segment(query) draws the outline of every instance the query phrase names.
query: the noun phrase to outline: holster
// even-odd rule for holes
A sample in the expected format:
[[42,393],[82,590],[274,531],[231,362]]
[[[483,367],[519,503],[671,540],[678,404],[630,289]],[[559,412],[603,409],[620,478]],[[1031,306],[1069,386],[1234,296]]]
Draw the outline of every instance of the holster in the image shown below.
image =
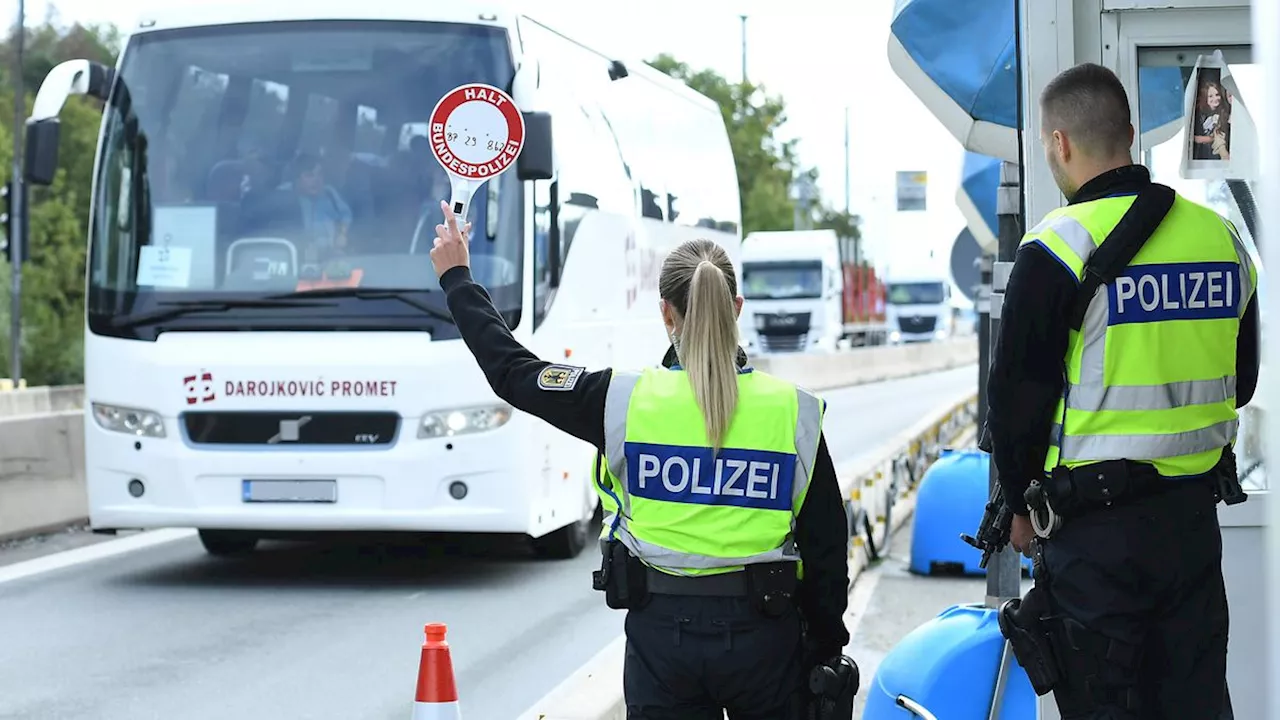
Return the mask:
[[794,561],[778,561],[780,562],[748,564],[745,569],[748,595],[758,612],[767,617],[779,617],[795,604],[795,596],[798,588],[797,565]]
[[842,655],[814,666],[809,673],[809,684],[810,696],[805,720],[852,720],[853,716],[855,698],[860,686],[860,674],[858,666],[851,658]]
[[1001,605],[997,615],[998,623],[1002,634],[1009,642],[1012,650],[1019,663],[1023,667],[1036,694],[1041,697],[1053,690],[1062,677],[1062,667],[1055,653],[1050,628],[1045,621],[1051,614],[1049,595],[1046,585],[1048,578],[1043,561],[1042,550],[1037,546],[1035,570],[1036,583],[1022,599],[1012,599]]
[[645,606],[649,599],[646,568],[640,560],[632,555],[626,546],[616,539],[612,539],[607,542],[602,559],[601,569],[593,572],[593,589],[604,592],[607,606],[613,609],[639,609]]
[[1246,501],[1249,497],[1240,484],[1234,448],[1229,445],[1224,448],[1222,459],[1215,468],[1216,482],[1215,495],[1218,500],[1228,505],[1238,504]]

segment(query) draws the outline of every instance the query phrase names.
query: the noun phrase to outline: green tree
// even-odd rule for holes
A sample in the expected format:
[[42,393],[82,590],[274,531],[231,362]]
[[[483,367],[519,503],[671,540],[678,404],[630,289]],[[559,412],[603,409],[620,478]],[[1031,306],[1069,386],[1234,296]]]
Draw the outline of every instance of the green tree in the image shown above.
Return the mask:
[[732,83],[711,69],[695,70],[668,54],[661,54],[648,62],[652,67],[686,84],[719,104],[728,132],[737,170],[744,235],[753,231],[788,230],[793,227],[795,205],[790,196],[791,184],[804,173],[816,179],[816,169],[803,170],[798,160],[794,140],[784,142],[777,139],[777,131],[786,121],[785,103],[780,96],[769,95],[763,86],[746,83]]
[[818,229],[833,229],[839,237],[857,240],[861,238],[860,226],[861,222],[860,216],[849,212],[830,209],[823,209],[820,214],[815,225]]
[[[70,98],[60,115],[61,134],[58,175],[50,188],[30,187],[29,212],[29,257],[23,268],[22,305],[23,331],[23,373],[29,385],[75,384],[82,381],[83,320],[86,235],[94,157],[102,110],[99,102],[83,98]],[[50,22],[26,30],[23,70],[27,110],[47,71],[64,60],[85,58],[113,65],[120,39],[117,31],[111,27],[57,26]],[[0,43],[0,167],[7,171],[11,167],[14,36]],[[9,375],[9,266],[0,259],[0,377]]]

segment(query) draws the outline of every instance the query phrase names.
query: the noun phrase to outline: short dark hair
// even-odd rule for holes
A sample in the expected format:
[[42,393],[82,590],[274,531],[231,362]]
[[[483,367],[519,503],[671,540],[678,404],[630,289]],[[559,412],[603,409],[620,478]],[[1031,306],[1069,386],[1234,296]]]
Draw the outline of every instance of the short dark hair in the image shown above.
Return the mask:
[[1131,142],[1131,120],[1129,99],[1121,80],[1108,68],[1092,63],[1084,63],[1063,71],[1049,82],[1040,97],[1042,127],[1047,131],[1063,129],[1083,154],[1100,159],[1109,158],[1123,154],[1128,156]]
[[323,166],[319,155],[310,151],[301,151],[296,155],[291,164],[292,176],[296,179],[305,173],[309,173]]

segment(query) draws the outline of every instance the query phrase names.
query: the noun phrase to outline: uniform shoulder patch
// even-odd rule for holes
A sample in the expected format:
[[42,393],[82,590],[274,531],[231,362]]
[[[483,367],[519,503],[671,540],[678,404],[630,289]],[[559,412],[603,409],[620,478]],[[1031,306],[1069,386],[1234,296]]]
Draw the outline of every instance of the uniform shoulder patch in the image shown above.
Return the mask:
[[548,391],[572,391],[584,371],[584,367],[557,364],[553,364],[548,366],[539,374],[537,384],[540,389]]

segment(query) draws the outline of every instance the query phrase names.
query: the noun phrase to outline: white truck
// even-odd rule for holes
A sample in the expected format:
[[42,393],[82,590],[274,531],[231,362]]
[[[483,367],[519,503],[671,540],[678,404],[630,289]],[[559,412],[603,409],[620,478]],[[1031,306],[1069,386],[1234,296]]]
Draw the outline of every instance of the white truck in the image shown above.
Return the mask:
[[746,300],[740,320],[741,333],[748,352],[764,353],[779,352],[834,351],[844,334],[843,299],[844,284],[838,235],[832,230],[753,232],[744,239],[741,247],[743,267],[741,294]]
[[926,342],[948,338],[953,334],[955,313],[952,306],[951,283],[942,273],[900,274],[890,272],[887,283],[886,304],[890,343]]

